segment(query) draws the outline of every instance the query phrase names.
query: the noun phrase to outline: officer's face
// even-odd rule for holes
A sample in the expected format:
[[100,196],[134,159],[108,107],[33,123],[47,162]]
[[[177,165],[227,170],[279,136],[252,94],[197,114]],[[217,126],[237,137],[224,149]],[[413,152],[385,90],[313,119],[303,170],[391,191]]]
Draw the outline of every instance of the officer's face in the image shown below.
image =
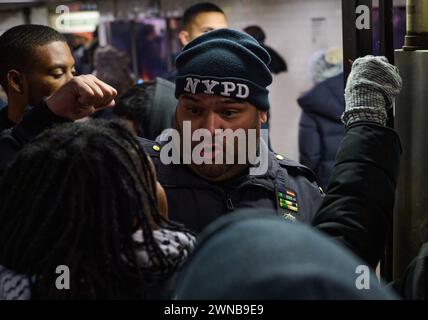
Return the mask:
[[[215,163],[214,159],[222,158],[224,164],[192,164],[191,167],[196,173],[208,179],[217,181],[226,180],[236,175],[247,167],[247,163],[238,163],[239,152],[242,152],[242,148],[238,148],[238,139],[233,140],[234,164],[226,164],[226,153],[228,150],[226,143],[226,138],[222,140],[223,147],[217,146],[216,135],[225,130],[230,129],[235,132],[238,128],[245,132],[245,137],[248,138],[248,129],[256,129],[258,138],[261,124],[267,122],[267,116],[266,112],[258,110],[255,106],[245,101],[215,95],[203,94],[184,94],[180,96],[177,108],[175,121],[177,129],[182,133],[182,139],[187,139],[183,134],[183,121],[190,121],[192,134],[198,129],[208,129],[212,139],[209,153],[204,150],[201,151],[201,157],[206,158],[211,158]],[[202,139],[199,141],[191,141],[192,152],[196,146],[201,143]],[[244,145],[248,146],[247,138]]]
[[183,46],[187,44],[194,39],[207,32],[223,28],[228,28],[227,20],[225,15],[219,12],[202,12],[197,15],[190,24],[187,30],[182,31],[179,36]]
[[23,70],[23,79],[24,91],[27,97],[28,104],[33,105],[39,102],[44,97],[49,96],[73,78],[75,72],[74,65],[75,61],[66,42],[59,41],[55,41],[36,48],[32,60],[32,68],[28,70]]

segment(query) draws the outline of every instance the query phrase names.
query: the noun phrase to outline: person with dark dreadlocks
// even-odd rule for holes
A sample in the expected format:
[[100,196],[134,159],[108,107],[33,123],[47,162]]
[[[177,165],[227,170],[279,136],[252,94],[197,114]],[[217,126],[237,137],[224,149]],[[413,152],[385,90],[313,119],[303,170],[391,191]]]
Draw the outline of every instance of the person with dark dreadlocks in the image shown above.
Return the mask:
[[[83,123],[64,124],[47,130],[22,149],[5,173],[0,183],[0,277],[0,299],[115,299],[163,298],[168,280],[193,246],[194,237],[180,226],[168,221],[166,217],[166,197],[162,188],[157,181],[153,165],[137,141],[122,123],[94,120]],[[56,268],[61,265],[69,267],[69,290],[58,290],[56,286]]]
[[[133,136],[125,129],[113,127],[102,130],[88,124],[67,124],[63,129],[59,127],[48,131],[32,142],[32,139],[54,124],[62,124],[86,117],[101,109],[113,106],[118,91],[91,75],[75,77],[36,107],[31,109],[20,124],[1,137],[1,165],[2,171],[0,209],[0,237],[2,245],[0,249],[0,297],[11,299],[40,298],[112,298],[147,297],[149,291],[156,298],[153,288],[149,290],[151,275],[165,277],[178,259],[168,259],[162,252],[169,252],[180,258],[182,251],[168,244],[172,242],[181,243],[181,237],[174,232],[165,237],[164,230],[178,228],[153,214],[156,204],[161,208],[166,206],[153,197],[155,181],[139,175],[149,167],[144,154],[137,146]],[[59,265],[66,265],[70,271],[70,290],[63,293],[53,289],[55,269]],[[23,144],[31,141],[20,155],[16,156]],[[77,179],[85,179],[82,185],[69,181]],[[157,199],[165,198],[157,189]],[[146,240],[138,248],[138,238]],[[143,203],[144,207],[136,207],[137,203]],[[129,232],[133,232],[131,241]],[[149,232],[157,227],[157,231]],[[128,211],[122,208],[134,209]]]

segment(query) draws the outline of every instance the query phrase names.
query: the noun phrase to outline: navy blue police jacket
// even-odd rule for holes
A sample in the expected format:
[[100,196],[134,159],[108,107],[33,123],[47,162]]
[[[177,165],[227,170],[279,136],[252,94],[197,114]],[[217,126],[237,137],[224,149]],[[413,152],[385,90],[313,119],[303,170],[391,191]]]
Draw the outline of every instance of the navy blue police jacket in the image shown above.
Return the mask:
[[277,214],[289,220],[296,220],[310,224],[322,200],[323,194],[317,183],[315,174],[308,168],[296,162],[269,151],[269,160],[268,169],[265,174],[257,176],[246,173],[222,183],[213,183],[197,175],[185,164],[163,164],[160,158],[160,152],[161,146],[151,141],[140,138],[140,142],[146,151],[151,157],[157,169],[157,177],[167,193],[169,218],[174,221],[181,223],[193,231],[199,233],[205,227],[219,217],[243,208],[265,208],[274,209]]

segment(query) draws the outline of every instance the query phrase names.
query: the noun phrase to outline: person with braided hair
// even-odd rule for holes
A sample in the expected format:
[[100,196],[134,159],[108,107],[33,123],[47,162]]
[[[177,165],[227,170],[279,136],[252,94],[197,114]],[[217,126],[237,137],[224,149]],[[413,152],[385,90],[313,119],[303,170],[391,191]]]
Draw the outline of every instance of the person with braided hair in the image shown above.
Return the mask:
[[[44,132],[23,148],[5,172],[0,183],[0,286],[0,299],[123,299],[166,298],[168,280],[193,247],[194,237],[182,227],[169,221],[166,216],[166,199],[163,189],[157,181],[153,165],[149,158],[129,131],[121,123],[91,120],[87,122],[62,124]],[[56,268],[61,265],[69,268],[69,290],[59,290],[56,286]]]

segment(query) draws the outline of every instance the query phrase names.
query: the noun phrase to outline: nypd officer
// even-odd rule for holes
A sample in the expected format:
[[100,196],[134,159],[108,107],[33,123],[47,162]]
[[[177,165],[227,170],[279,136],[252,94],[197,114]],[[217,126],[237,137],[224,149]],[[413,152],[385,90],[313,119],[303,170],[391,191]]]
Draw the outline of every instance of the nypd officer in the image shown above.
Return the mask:
[[[181,144],[173,143],[174,147],[170,147],[169,135],[158,145],[143,141],[147,150],[151,155],[157,167],[158,179],[167,192],[170,219],[184,224],[197,233],[218,217],[241,208],[271,208],[286,219],[303,221],[310,223],[322,199],[322,192],[317,184],[315,175],[307,167],[267,150],[260,129],[266,121],[269,108],[268,92],[267,87],[272,83],[272,77],[268,67],[270,56],[253,38],[243,33],[228,29],[219,29],[205,34],[195,39],[186,46],[177,58],[176,96],[178,100],[173,126],[180,138]],[[246,161],[237,160],[246,151],[242,147],[242,143],[257,152],[260,159],[259,168],[266,168],[253,174],[251,169],[254,162],[246,155]],[[234,131],[244,132],[247,139],[239,145],[238,139],[226,141],[218,138],[219,132]],[[178,150],[180,161],[168,161],[164,148]],[[210,139],[190,140],[197,131],[203,129]],[[233,161],[227,162],[226,157],[229,145],[234,152]],[[251,131],[256,133],[256,147],[250,142]],[[195,160],[199,155],[204,161]],[[190,148],[185,148],[186,142]]]
[[[170,219],[182,223],[195,232],[199,232],[216,218],[240,208],[273,208],[277,214],[289,220],[297,220],[310,223],[322,200],[322,193],[311,170],[298,163],[267,150],[260,133],[262,124],[266,123],[269,106],[267,87],[272,83],[272,76],[267,66],[270,61],[269,55],[254,38],[244,33],[227,29],[219,29],[202,35],[188,44],[177,58],[176,96],[178,100],[173,127],[178,137],[180,148],[169,148],[170,143],[166,141],[160,145],[141,139],[141,143],[152,157],[158,171],[158,179],[167,192]],[[67,94],[79,95],[83,88],[91,87],[97,105],[104,105],[104,100],[112,99],[111,89],[92,76],[82,76],[75,79],[61,91],[49,98],[51,107],[43,105],[29,113],[21,124],[0,139],[0,170],[4,169],[19,149],[33,137],[50,125],[84,117],[97,109],[93,106],[85,107],[77,99],[75,110]],[[244,132],[244,141],[237,139],[230,144],[230,139],[216,139],[218,131],[223,131]],[[200,148],[201,141],[190,141],[201,128],[209,138],[203,139],[204,147]],[[172,162],[165,158],[165,150],[183,150]],[[57,99],[61,110],[65,111],[51,110]],[[248,152],[241,151],[243,145],[248,147]],[[255,139],[250,138],[255,131]],[[232,148],[232,158],[228,153]],[[254,158],[260,159],[258,165]],[[265,170],[251,170],[259,168]]]

